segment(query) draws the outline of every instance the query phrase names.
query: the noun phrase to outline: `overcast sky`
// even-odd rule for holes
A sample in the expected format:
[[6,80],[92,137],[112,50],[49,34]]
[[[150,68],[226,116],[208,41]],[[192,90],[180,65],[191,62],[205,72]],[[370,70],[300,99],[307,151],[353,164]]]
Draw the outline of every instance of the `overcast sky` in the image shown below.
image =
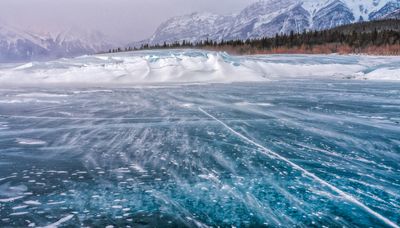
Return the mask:
[[193,12],[201,12],[205,11],[222,14],[226,14],[235,13],[256,0],[0,0],[0,20],[6,23],[17,27],[43,31],[56,31],[64,28],[77,27],[88,29],[100,30],[111,38],[120,42],[135,41],[147,38],[152,34],[161,22],[173,16],[181,15]]

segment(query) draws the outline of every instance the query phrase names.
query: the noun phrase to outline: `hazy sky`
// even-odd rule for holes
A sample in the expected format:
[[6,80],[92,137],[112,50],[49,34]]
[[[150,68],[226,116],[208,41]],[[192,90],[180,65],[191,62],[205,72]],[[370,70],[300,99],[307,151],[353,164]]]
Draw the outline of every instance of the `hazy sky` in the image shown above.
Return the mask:
[[149,37],[155,30],[159,24],[170,17],[195,12],[202,12],[204,11],[225,14],[235,13],[256,0],[0,0],[0,20],[17,27],[26,28],[43,31],[56,31],[71,27],[76,27],[99,30],[108,35],[110,38],[124,42],[139,40]]

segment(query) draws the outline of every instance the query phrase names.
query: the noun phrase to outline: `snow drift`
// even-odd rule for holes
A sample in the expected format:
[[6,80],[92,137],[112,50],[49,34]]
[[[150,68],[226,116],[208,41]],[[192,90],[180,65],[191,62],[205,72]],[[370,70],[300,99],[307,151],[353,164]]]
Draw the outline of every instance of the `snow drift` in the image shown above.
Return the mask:
[[133,52],[87,56],[70,59],[63,59],[46,62],[34,62],[23,64],[12,64],[0,65],[0,85],[42,84],[123,85],[153,83],[219,83],[264,81],[282,79],[303,79],[312,78],[335,79],[362,79],[385,80],[400,80],[400,57],[339,56],[335,55],[285,55],[251,56],[233,56],[223,53],[189,50],[175,50],[173,51],[157,51]]

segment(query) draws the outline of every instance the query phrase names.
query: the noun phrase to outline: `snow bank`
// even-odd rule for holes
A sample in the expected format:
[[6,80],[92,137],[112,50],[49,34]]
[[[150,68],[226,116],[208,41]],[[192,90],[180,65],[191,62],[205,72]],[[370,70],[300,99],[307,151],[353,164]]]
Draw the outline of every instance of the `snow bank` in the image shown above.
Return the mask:
[[155,51],[123,53],[77,57],[73,59],[63,59],[47,62],[36,62],[19,65],[6,65],[0,66],[0,85],[15,84],[55,84],[124,85],[150,83],[208,83],[251,82],[290,78],[334,78],[386,80],[400,80],[400,57],[382,57],[319,55],[284,55],[235,57],[222,53],[188,50],[179,51]]

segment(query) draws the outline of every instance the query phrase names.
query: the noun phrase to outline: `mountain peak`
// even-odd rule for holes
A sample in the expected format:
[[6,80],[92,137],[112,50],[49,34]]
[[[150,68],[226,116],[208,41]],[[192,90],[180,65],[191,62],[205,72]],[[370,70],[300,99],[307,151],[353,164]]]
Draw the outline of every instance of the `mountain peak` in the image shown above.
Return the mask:
[[190,41],[194,41],[204,39],[216,39],[216,34],[229,25],[230,22],[233,16],[224,16],[206,12],[196,12],[194,13],[185,15],[172,18],[161,24],[155,33],[151,38],[149,43],[155,44],[159,44],[165,42],[171,43],[177,41],[183,40]]

